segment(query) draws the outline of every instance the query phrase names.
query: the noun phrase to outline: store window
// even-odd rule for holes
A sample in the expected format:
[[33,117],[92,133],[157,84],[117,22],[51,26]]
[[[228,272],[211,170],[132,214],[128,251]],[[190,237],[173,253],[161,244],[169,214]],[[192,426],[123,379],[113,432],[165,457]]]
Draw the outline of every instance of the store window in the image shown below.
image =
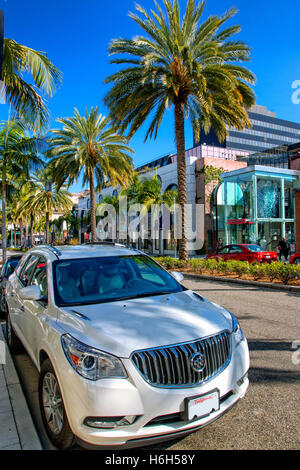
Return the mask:
[[263,222],[258,224],[258,241],[260,246],[264,249],[272,251],[276,251],[278,243],[282,236],[282,227],[280,222]]
[[258,212],[257,217],[262,219],[269,218],[280,218],[280,194],[281,196],[280,180],[274,180],[259,178],[257,181],[257,208]]

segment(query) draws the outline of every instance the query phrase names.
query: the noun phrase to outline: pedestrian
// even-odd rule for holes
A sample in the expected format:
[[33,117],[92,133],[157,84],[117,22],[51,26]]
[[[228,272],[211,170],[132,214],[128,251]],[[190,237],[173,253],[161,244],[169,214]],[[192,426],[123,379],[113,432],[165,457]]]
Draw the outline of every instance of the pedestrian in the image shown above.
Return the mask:
[[223,241],[220,237],[217,242],[216,251],[218,252],[223,246]]
[[288,245],[283,236],[279,242],[277,249],[279,250],[279,260],[281,261],[282,254],[284,256],[286,261],[288,260],[288,254],[289,250]]

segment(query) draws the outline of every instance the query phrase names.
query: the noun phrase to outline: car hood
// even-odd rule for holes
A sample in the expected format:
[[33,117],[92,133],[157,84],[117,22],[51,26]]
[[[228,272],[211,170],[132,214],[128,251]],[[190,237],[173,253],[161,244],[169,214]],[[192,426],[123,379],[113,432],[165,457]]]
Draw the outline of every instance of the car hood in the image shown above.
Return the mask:
[[197,294],[191,291],[185,291],[179,293],[98,304],[64,308],[59,310],[58,321],[65,331],[80,341],[89,345],[120,357],[129,357],[133,351],[155,347],[185,342],[209,336],[225,330],[231,330],[232,322],[231,316],[227,310],[202,298]]

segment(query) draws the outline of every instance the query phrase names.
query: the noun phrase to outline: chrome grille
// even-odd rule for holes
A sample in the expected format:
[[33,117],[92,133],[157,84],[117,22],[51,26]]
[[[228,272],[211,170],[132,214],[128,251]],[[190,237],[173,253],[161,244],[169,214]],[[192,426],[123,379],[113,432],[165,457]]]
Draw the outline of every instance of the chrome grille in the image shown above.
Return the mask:
[[[134,352],[131,357],[132,361],[146,381],[152,385],[162,387],[174,387],[195,386],[210,379],[222,371],[228,364],[230,360],[230,336],[229,332],[225,331],[219,334],[190,342],[139,351]],[[195,353],[201,353],[205,360],[205,366],[202,372],[197,372],[192,368],[191,359]]]

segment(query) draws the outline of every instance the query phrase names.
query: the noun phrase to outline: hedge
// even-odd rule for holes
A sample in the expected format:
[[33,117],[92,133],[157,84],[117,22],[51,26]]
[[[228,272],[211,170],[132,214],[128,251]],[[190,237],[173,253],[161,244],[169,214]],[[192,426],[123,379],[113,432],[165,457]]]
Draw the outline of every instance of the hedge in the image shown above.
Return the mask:
[[281,262],[263,263],[255,263],[249,264],[248,262],[235,260],[227,261],[212,259],[206,259],[192,258],[185,262],[176,258],[166,257],[158,257],[154,259],[164,267],[169,270],[176,269],[187,269],[199,274],[208,273],[212,275],[235,275],[240,278],[245,275],[252,278],[257,281],[266,278],[271,282],[278,281],[286,285],[291,281],[296,280],[300,280],[300,265],[286,264]]

